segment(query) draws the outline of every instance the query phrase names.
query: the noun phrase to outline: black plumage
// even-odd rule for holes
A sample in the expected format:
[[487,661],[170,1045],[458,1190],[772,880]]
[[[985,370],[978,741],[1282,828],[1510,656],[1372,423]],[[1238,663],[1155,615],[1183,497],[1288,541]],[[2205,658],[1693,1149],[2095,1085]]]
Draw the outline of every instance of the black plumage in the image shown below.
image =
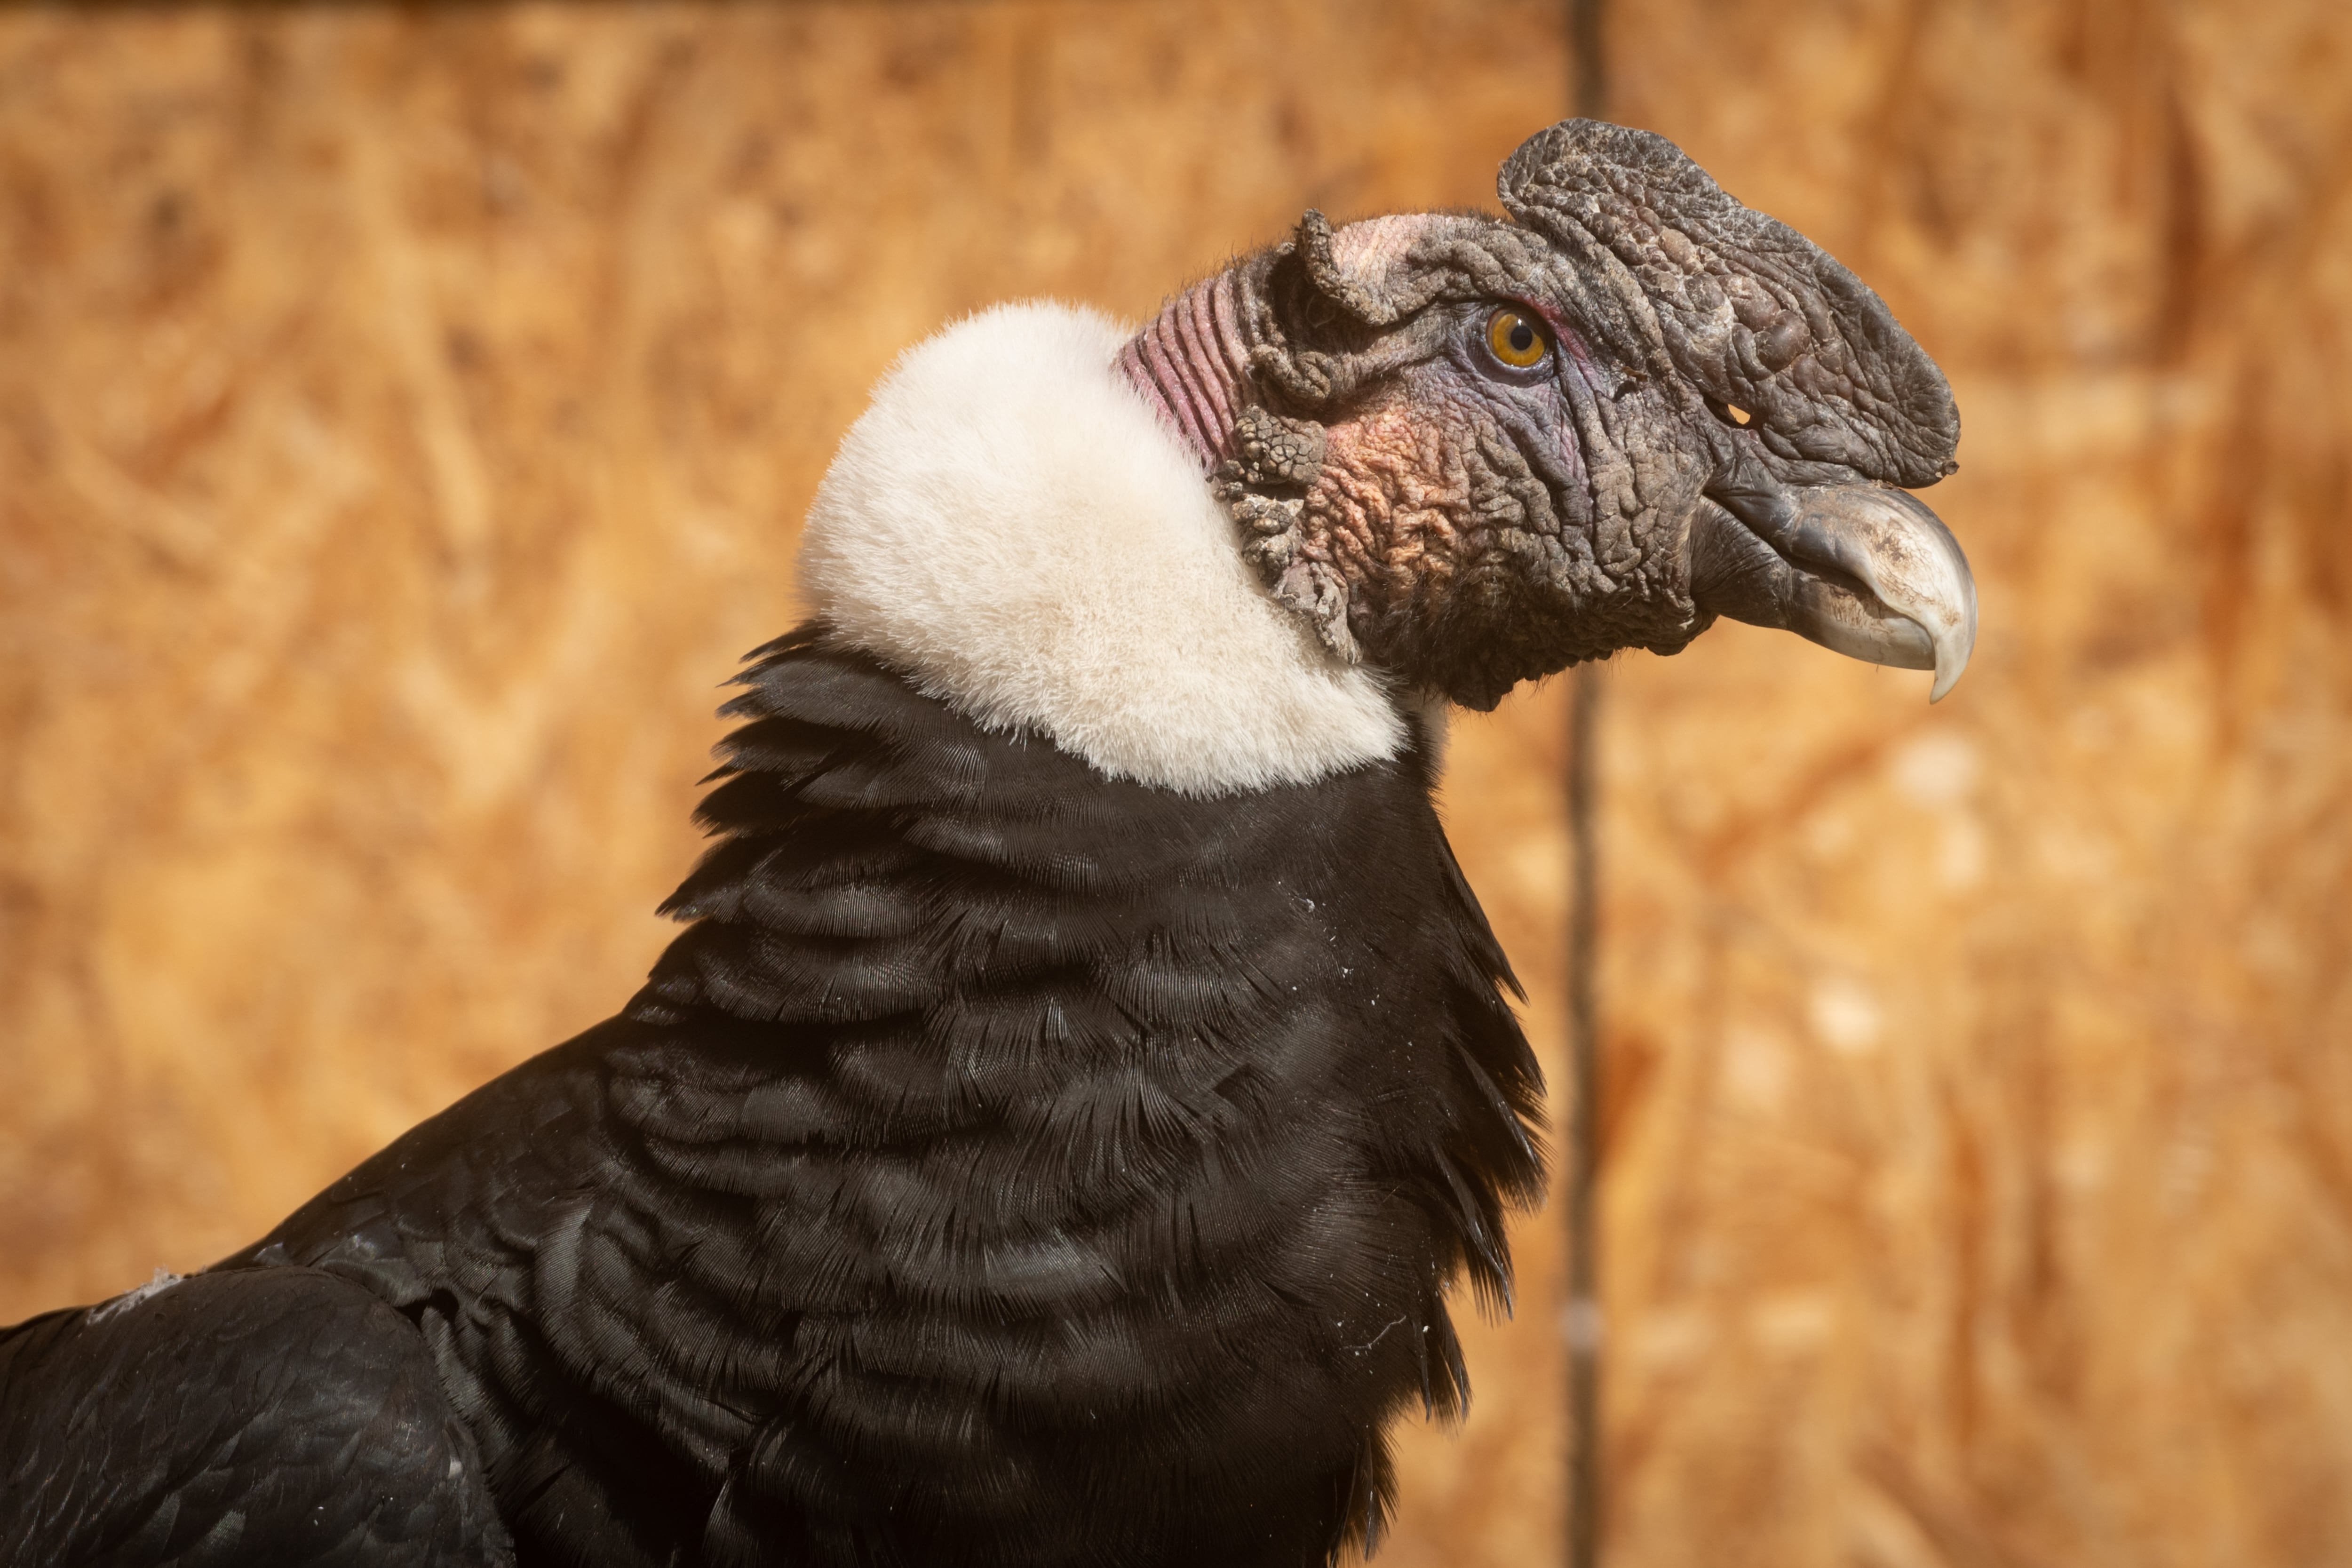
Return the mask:
[[430,1351],[412,1322],[364,1289],[320,1270],[285,1266],[249,1273],[208,1273],[140,1291],[94,1309],[54,1311],[0,1332],[0,1562],[19,1565],[177,1563],[185,1568],[352,1564],[481,1568],[511,1560],[473,1442],[444,1395]]
[[[12,1338],[240,1331],[288,1279],[355,1284],[422,1336],[525,1563],[1304,1563],[1376,1530],[1391,1489],[1381,1422],[1407,1402],[1454,1411],[1466,1390],[1444,1290],[1459,1265],[1493,1298],[1508,1291],[1503,1207],[1537,1193],[1538,1068],[1498,989],[1510,976],[1443,837],[1423,750],[1306,785],[1208,801],[1103,776],[1054,746],[992,732],[811,629],[762,650],[730,712],[742,719],[701,816],[721,837],[667,906],[690,921],[624,1014],[509,1073],[394,1143],[219,1269],[99,1324],[48,1318]],[[337,1561],[420,1562],[369,1540]],[[118,1512],[151,1506],[118,1478]]]

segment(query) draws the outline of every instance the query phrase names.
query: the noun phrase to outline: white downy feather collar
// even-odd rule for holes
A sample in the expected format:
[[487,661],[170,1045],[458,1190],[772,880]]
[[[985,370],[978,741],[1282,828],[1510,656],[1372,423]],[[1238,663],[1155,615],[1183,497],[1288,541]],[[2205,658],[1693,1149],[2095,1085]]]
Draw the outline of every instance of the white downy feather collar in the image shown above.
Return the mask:
[[846,435],[812,506],[800,557],[801,590],[843,642],[870,652],[992,730],[1032,730],[1111,775],[1208,796],[1306,782],[1402,751],[1409,726],[1380,677],[1331,657],[1302,619],[1275,603],[1240,557],[1234,524],[1210,495],[1191,452],[1111,368],[1128,331],[1096,311],[1037,303],[998,307],[960,322],[908,352],[876,388],[869,407]]

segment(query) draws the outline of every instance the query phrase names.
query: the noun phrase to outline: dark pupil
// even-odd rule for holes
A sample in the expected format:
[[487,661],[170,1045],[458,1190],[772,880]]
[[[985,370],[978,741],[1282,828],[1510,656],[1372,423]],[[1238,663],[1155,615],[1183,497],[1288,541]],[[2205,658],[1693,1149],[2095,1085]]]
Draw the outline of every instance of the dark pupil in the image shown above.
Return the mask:
[[1535,334],[1528,324],[1523,321],[1514,324],[1508,332],[1508,342],[1514,353],[1525,354],[1534,346]]

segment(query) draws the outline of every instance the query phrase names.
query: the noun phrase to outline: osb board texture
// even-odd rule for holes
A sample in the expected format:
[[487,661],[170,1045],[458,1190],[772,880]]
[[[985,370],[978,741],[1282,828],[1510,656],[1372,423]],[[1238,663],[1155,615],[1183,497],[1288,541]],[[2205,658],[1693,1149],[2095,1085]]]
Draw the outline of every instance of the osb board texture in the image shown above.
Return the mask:
[[[833,443],[894,353],[967,309],[1049,292],[1131,315],[1300,212],[1489,204],[1496,163],[1561,107],[1568,62],[1553,5],[1113,3],[0,11],[0,1321],[220,1256],[422,1114],[618,1005],[666,937],[649,912],[697,852],[688,816],[735,656],[792,621],[794,529]],[[2152,0],[1627,0],[1608,36],[1616,115],[1674,135],[1740,196],[1801,226],[1864,274],[1953,374],[1967,424],[1960,473],[1931,494],[1979,567],[1985,635],[1956,696],[1742,626],[1609,668],[1602,721],[1609,1556],[1615,1564],[2023,1568],[2352,1563],[2352,21],[2326,0],[2158,5]],[[1478,1403],[1460,1432],[1403,1431],[1404,1507],[1383,1563],[1518,1565],[1558,1559],[1561,1457],[1557,1212],[1521,1224],[1519,1316],[1469,1336]],[[1565,850],[1559,683],[1457,728],[1446,802],[1464,860],[1530,986],[1529,1021],[1558,1068]]]

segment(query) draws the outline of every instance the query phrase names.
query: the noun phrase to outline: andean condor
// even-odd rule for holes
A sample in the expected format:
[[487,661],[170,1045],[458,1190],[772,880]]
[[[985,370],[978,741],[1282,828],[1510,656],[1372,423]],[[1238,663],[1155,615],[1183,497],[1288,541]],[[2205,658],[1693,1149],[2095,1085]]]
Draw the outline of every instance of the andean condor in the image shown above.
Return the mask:
[[1334,227],[1321,216],[1181,295],[1133,336],[1093,313],[1040,305],[983,312],[908,353],[845,438],[808,520],[803,574],[814,617],[752,657],[704,819],[719,841],[665,908],[688,924],[625,1011],[429,1119],[219,1265],[0,1334],[0,1556],[14,1564],[777,1564],[801,1568],[1315,1565],[1376,1536],[1392,1489],[1382,1427],[1407,1405],[1452,1412],[1468,1393],[1445,1295],[1461,1273],[1489,1301],[1507,1297],[1506,1211],[1539,1194],[1538,1070],[1502,993],[1515,984],[1432,811],[1444,702],[1490,710],[1515,684],[1631,646],[1675,652],[1720,615],[1793,630],[1856,657],[1958,677],[1974,637],[1974,590],[1958,547],[1905,490],[1951,472],[1958,422],[1945,379],[1864,284],[1789,227],[1744,207],[1658,136],[1573,121],[1528,140],[1500,173],[1505,218],[1412,213]]

